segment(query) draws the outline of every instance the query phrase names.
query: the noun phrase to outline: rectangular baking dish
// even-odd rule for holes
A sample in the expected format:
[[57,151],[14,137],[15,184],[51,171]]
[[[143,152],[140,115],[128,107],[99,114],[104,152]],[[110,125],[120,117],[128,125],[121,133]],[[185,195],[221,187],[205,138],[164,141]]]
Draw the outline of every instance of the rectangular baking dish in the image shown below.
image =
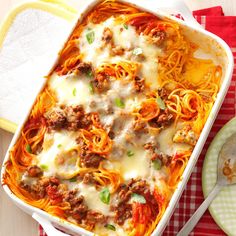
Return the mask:
[[[191,15],[186,6],[180,1],[174,0],[166,4],[162,2],[161,4],[151,0],[122,0],[119,2],[129,3],[134,5],[142,10],[150,12],[160,18],[168,18],[178,23],[187,37],[191,38],[191,41],[195,42],[200,45],[200,49],[197,54],[204,58],[205,53],[209,56],[217,63],[221,65],[223,70],[223,74],[220,88],[214,105],[191,156],[184,172],[182,178],[177,187],[161,220],[152,234],[152,236],[157,236],[161,235],[165,228],[185,187],[199,156],[208,135],[224,99],[231,81],[234,63],[231,51],[227,44],[217,36],[201,28]],[[37,221],[41,223],[49,236],[68,235],[56,230],[54,226],[70,234],[77,235],[94,235],[94,234],[63,220],[53,216],[37,208],[31,206],[27,204],[13,194],[7,185],[3,185],[4,190],[17,206],[34,217]],[[5,164],[9,158],[9,150],[14,146],[20,135],[25,122],[26,121],[35,101],[32,101],[32,105],[29,109],[28,114],[25,114],[25,119],[19,126],[15,134],[6,154],[1,172],[1,181],[3,184],[3,175],[5,171]],[[82,9],[80,9],[75,25],[82,20],[86,13],[90,11],[100,0],[87,1],[87,5]],[[171,16],[167,13],[169,9],[175,10],[185,18],[185,21],[183,21]],[[49,66],[49,73],[52,71],[58,59],[57,57],[54,64]],[[47,81],[46,81],[39,90],[38,93],[43,89]],[[202,50],[205,52],[203,55]]]

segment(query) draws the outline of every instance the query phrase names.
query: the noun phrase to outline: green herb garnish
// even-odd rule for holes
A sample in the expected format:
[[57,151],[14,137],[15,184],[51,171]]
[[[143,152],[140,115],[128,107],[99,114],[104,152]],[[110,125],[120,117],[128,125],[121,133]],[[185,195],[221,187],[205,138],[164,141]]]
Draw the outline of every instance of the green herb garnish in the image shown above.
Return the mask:
[[92,44],[93,43],[95,39],[95,35],[94,31],[90,31],[86,34],[86,38],[89,44]]
[[153,166],[155,170],[160,170],[162,167],[162,161],[159,159],[154,159],[156,160],[152,161]]
[[75,87],[72,92],[73,96],[76,96],[77,91]]
[[165,110],[166,108],[165,102],[164,102],[159,96],[156,100],[157,103],[160,108],[160,109]]
[[92,82],[90,82],[89,85],[89,90],[91,94],[94,94],[94,88]]
[[134,193],[132,193],[131,198],[134,202],[139,202],[137,203],[145,204],[146,203],[146,199],[141,195]]
[[57,147],[60,148],[62,147],[62,144],[58,144]]
[[124,108],[125,107],[125,103],[119,98],[115,98],[115,104],[117,107]]
[[130,150],[127,151],[127,156],[130,157],[134,155],[134,152]]
[[116,229],[114,225],[110,224],[106,224],[105,226],[104,224],[104,227],[111,230],[116,231]]
[[103,203],[108,204],[109,204],[110,200],[110,193],[108,188],[105,188],[100,192],[99,197],[100,195],[100,199]]
[[42,169],[45,171],[49,170],[48,169],[48,166],[44,164],[41,164],[40,167]]
[[86,74],[87,76],[91,78],[93,75],[93,74],[92,70],[89,70]]
[[123,27],[127,30],[128,29],[128,25],[127,24],[123,24]]
[[29,153],[32,153],[32,150],[30,145],[28,143],[25,148],[27,149],[25,150]]
[[134,56],[135,55],[139,55],[143,53],[143,52],[142,48],[135,48],[133,51]]
[[76,182],[77,181],[77,177],[74,177],[68,180],[71,182]]

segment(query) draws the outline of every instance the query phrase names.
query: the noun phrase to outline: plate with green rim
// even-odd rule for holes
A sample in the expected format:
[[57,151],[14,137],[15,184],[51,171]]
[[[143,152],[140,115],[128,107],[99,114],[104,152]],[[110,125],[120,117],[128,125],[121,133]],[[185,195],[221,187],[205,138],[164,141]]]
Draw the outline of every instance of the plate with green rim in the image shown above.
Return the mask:
[[[203,193],[205,198],[210,192],[213,188],[216,182],[217,178],[217,167],[218,155],[221,149],[227,138],[231,136],[234,133],[236,133],[236,117],[232,119],[226,124],[222,127],[213,140],[208,149],[206,154],[203,166],[202,175],[202,185]],[[224,187],[218,195],[211,204],[209,208],[210,213],[214,220],[225,233],[230,236],[236,236],[236,184],[230,186]]]

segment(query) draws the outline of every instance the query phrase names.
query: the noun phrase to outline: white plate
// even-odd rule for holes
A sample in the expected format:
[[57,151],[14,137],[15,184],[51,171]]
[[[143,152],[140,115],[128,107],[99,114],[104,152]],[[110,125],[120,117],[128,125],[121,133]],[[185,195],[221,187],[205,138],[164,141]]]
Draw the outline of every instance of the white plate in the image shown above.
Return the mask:
[[[212,203],[209,208],[210,213],[216,222],[227,235],[236,235],[236,185],[231,185],[233,186],[224,187]],[[216,182],[217,178],[217,166],[218,154],[226,140],[229,137],[234,133],[236,133],[236,118],[231,119],[218,133],[215,137],[210,146],[206,154],[203,167],[202,176],[202,183],[203,193],[205,198],[213,188]]]

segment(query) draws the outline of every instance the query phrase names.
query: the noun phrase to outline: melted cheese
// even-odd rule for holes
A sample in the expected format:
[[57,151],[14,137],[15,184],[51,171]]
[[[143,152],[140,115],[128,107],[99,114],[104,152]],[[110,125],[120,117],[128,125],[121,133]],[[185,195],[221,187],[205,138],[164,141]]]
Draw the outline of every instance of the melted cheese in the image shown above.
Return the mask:
[[54,72],[50,78],[49,83],[50,86],[55,92],[59,103],[63,104],[72,105],[79,104],[83,105],[87,105],[91,98],[91,95],[89,87],[89,79],[85,77],[81,78],[81,74],[79,78],[75,75],[71,75],[59,76]]
[[123,157],[120,163],[121,163],[121,173],[123,174],[123,178],[126,180],[128,180],[134,178],[134,179],[139,177],[144,179],[149,175],[150,169],[150,161],[145,152],[143,149],[137,150],[139,149],[135,149],[134,152],[134,156],[128,157],[127,155]]
[[134,155],[132,156],[128,156],[127,153],[128,149],[123,152],[123,156],[117,158],[115,157],[110,161],[107,162],[105,167],[109,169],[115,170],[120,172],[124,180],[127,181],[133,178],[142,178],[144,179],[148,177],[150,173],[150,160],[147,156],[147,154],[145,150],[140,148],[133,148]]
[[173,155],[179,152],[185,151],[190,149],[190,146],[186,144],[180,143],[174,143],[173,141],[173,137],[177,130],[179,129],[180,125],[177,125],[175,128],[175,125],[173,125],[161,131],[159,135],[158,134],[157,139],[159,143],[159,150],[164,153],[169,155]]
[[95,235],[110,236],[122,236],[126,235],[124,228],[122,228],[122,227],[118,225],[113,223],[114,222],[110,222],[108,223],[114,225],[116,229],[115,231],[111,230],[110,230],[106,228],[102,225],[96,225],[94,231],[97,234]]
[[21,177],[21,181],[22,181],[26,184],[30,186],[31,185],[37,184],[37,179],[35,178],[29,177],[28,174],[24,173]]
[[[133,131],[134,117],[132,114],[142,102],[146,98],[145,94],[135,92],[133,82],[127,79],[117,80],[110,78],[110,88],[106,92],[97,94],[91,94],[89,90],[89,79],[82,75],[77,76],[73,75],[59,76],[54,73],[51,77],[49,83],[51,87],[56,93],[59,103],[69,105],[83,105],[86,112],[98,112],[101,121],[105,129],[112,130],[115,134],[113,141],[113,148],[109,156],[108,160],[104,161],[104,167],[108,169],[118,171],[126,183],[131,179],[144,179],[148,181],[152,192],[156,187],[162,193],[167,190],[166,182],[168,179],[168,174],[165,166],[159,170],[154,169],[151,162],[150,153],[143,148],[144,144],[150,142],[158,145],[159,151],[169,155],[173,155],[178,152],[191,148],[186,144],[173,143],[172,139],[176,131],[180,127],[172,125],[159,133],[146,133],[140,134],[137,138]],[[145,79],[146,83],[153,89],[159,88],[158,77],[158,56],[162,53],[161,49],[151,43],[146,36],[137,34],[134,27],[130,26],[126,29],[115,21],[113,17],[100,24],[95,24],[89,23],[84,29],[78,42],[78,46],[83,57],[83,61],[92,63],[94,70],[103,63],[113,63],[126,60],[131,61],[136,61],[140,65],[138,75]],[[53,142],[48,145],[38,156],[39,163],[47,165],[49,171],[45,173],[48,175],[59,174],[55,161],[57,157],[66,151],[75,148],[76,145],[74,133],[64,131],[62,132],[56,132],[53,136]],[[69,189],[78,189],[78,195],[83,195],[88,208],[102,213],[107,216],[113,216],[109,204],[104,204],[100,199],[98,190],[92,185],[88,185],[81,183],[72,183],[67,181]],[[121,56],[111,56],[111,45],[104,45],[102,39],[104,27],[108,27],[113,33],[113,42],[115,46],[119,46],[125,48],[125,53]],[[95,232],[104,235],[124,235],[124,228],[117,226],[116,233],[105,228],[100,225],[96,225]],[[86,35],[92,29],[94,32],[95,38],[93,42],[89,44]],[[139,58],[132,53],[135,48],[141,48],[143,58]],[[66,162],[63,171],[75,171],[72,166]],[[118,98],[124,102],[124,108],[116,105],[115,100]],[[63,150],[58,150],[58,144],[63,144]],[[128,151],[132,151],[134,155],[128,156]],[[111,201],[115,201],[115,197],[111,195]]]
[[[123,28],[123,24],[118,24],[112,17],[100,24],[94,24],[90,23],[87,25],[82,33],[81,38],[79,42],[79,46],[80,50],[84,57],[84,61],[92,62],[93,66],[97,67],[105,62],[109,63],[113,63],[118,61],[127,60],[135,61],[140,62],[140,69],[139,76],[145,78],[146,83],[150,85],[152,88],[156,88],[160,87],[158,81],[158,62],[157,57],[162,53],[161,49],[149,42],[147,36],[142,35],[138,35],[134,27],[128,25],[128,29]],[[109,27],[113,34],[114,45],[123,47],[125,51],[124,55],[120,56],[111,56],[109,50],[111,49],[108,47],[103,45],[102,38],[103,32],[105,27]],[[86,36],[90,29],[92,29],[95,35],[94,43],[89,44],[87,40]],[[135,48],[141,48],[143,57],[145,57],[141,60],[132,53]]]
[[79,195],[83,195],[85,199],[85,201],[89,209],[92,209],[102,213],[107,216],[107,215],[111,215],[110,209],[110,205],[104,203],[100,200],[99,193],[94,186],[86,185],[82,183],[80,183],[77,187],[79,190]]
[[[55,163],[56,158],[62,153],[69,150],[77,148],[77,144],[75,140],[76,138],[76,134],[71,132],[65,131],[59,131],[61,132],[56,132],[53,134],[45,134],[44,145],[42,146],[47,147],[42,150],[42,152],[37,155],[37,161],[39,166],[44,166],[44,175],[47,176],[51,176],[57,174],[58,170],[58,168]],[[45,142],[49,142],[50,144],[49,145],[45,144]],[[73,171],[73,168],[70,168],[69,171]],[[65,169],[67,169],[67,166],[65,166]]]

